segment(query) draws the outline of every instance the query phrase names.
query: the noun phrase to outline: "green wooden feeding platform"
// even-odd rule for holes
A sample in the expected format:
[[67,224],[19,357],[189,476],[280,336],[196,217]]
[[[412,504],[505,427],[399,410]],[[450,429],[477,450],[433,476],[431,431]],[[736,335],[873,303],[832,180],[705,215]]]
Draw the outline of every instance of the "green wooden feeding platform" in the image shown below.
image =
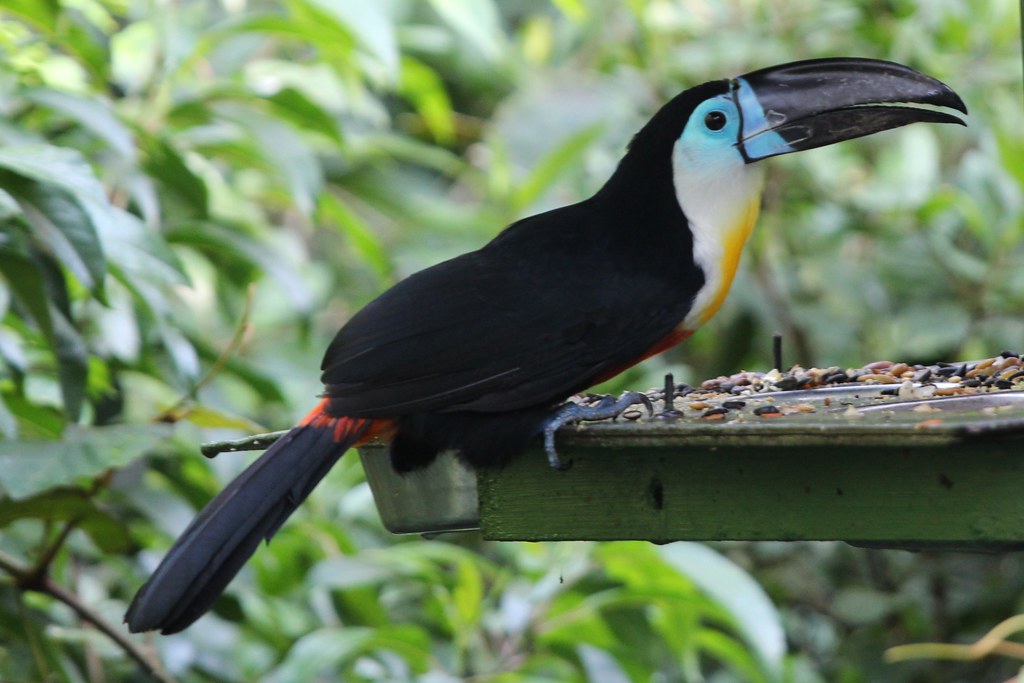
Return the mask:
[[[805,385],[815,371],[737,374],[748,386],[715,385],[681,396],[673,389],[670,410],[665,411],[664,391],[650,393],[654,415],[646,418],[640,408],[627,410],[620,419],[564,427],[555,435],[558,452],[573,465],[566,471],[553,470],[538,444],[500,471],[471,472],[448,453],[424,470],[401,476],[391,470],[385,445],[370,443],[359,450],[382,521],[393,533],[423,533],[479,529],[486,539],[542,541],[585,540],[839,540],[876,547],[995,550],[1024,549],[1024,361],[1015,353],[981,361],[923,367],[889,363],[890,370],[831,371],[836,382],[815,374],[815,388],[779,391]],[[205,445],[203,453],[265,448],[278,435],[259,435],[242,440]]]
[[999,391],[938,397],[917,400],[908,382],[909,395],[899,396],[895,387],[854,385],[705,400],[676,398],[677,419],[614,420],[563,428],[557,435],[559,454],[573,465],[566,471],[552,470],[541,448],[531,449],[502,470],[473,474],[447,456],[426,470],[401,477],[390,472],[384,446],[368,445],[360,451],[384,524],[395,533],[426,533],[478,527],[486,539],[543,541],[638,539],[660,542],[680,540],[838,540],[883,547],[993,549],[1024,548],[1024,391]]

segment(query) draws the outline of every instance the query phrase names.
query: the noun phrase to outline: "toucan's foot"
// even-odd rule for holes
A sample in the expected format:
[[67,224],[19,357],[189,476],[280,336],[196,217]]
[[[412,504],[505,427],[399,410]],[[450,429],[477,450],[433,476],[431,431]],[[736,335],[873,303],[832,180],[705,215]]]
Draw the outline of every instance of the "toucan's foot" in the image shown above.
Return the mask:
[[564,405],[544,426],[544,446],[550,467],[562,471],[568,470],[572,466],[572,462],[563,462],[556,451],[554,440],[555,432],[564,425],[585,421],[593,421],[617,417],[625,410],[637,404],[644,404],[649,416],[653,415],[653,406],[651,400],[643,393],[628,391],[617,399],[610,395],[603,396],[596,404],[588,405],[571,402]]

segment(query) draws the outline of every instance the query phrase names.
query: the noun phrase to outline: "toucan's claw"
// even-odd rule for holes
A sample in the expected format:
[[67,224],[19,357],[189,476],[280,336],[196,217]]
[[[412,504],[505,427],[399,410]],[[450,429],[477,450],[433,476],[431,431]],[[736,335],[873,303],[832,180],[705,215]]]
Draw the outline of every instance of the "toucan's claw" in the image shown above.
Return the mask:
[[555,445],[555,432],[564,425],[577,423],[581,421],[594,421],[618,417],[627,409],[638,404],[643,404],[650,418],[654,413],[653,405],[648,395],[628,390],[617,399],[610,395],[603,396],[593,405],[584,405],[573,402],[566,403],[544,426],[544,447],[550,467],[564,472],[572,467],[572,461],[563,462],[557,452]]

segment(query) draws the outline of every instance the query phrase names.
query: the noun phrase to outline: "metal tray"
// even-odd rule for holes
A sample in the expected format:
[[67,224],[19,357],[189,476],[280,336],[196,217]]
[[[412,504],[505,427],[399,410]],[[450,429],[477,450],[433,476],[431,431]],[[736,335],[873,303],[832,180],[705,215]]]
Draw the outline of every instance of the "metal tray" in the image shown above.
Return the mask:
[[384,527],[394,534],[435,533],[447,531],[479,529],[478,499],[476,475],[450,453],[442,453],[428,468],[403,475],[398,474],[391,468],[386,445],[373,443],[360,447],[359,454]]

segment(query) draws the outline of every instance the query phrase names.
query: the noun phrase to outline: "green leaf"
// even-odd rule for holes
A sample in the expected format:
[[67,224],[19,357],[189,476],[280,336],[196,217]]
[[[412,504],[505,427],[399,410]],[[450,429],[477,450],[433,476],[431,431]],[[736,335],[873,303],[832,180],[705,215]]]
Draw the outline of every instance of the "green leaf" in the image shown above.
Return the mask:
[[630,677],[612,655],[605,650],[583,643],[578,646],[577,652],[584,670],[588,683],[630,683]]
[[586,3],[581,0],[554,0],[553,4],[557,7],[559,11],[572,21],[576,22],[580,22],[588,17],[588,9]]
[[754,653],[730,635],[711,629],[703,629],[696,635],[699,647],[704,653],[710,655],[732,669],[740,676],[740,680],[751,683],[765,683],[781,680],[781,662],[770,679],[761,668]]
[[554,182],[563,171],[573,165],[577,164],[582,155],[601,134],[603,126],[597,123],[570,136],[560,145],[548,153],[537,165],[526,179],[512,193],[513,207],[517,210],[522,210],[528,207],[542,195]]
[[54,350],[56,357],[57,370],[65,411],[70,421],[77,421],[86,396],[89,359],[88,350],[82,337],[67,319],[62,312],[54,308],[51,312],[54,335]]
[[162,344],[173,362],[176,369],[181,376],[191,382],[199,377],[200,367],[197,352],[194,345],[189,340],[168,318],[158,317],[154,323]]
[[657,547],[657,551],[661,558],[691,581],[726,610],[731,616],[743,637],[758,655],[760,660],[777,679],[781,676],[784,655],[786,650],[785,637],[778,612],[759,584],[748,574],[736,565],[715,551],[699,543],[679,542]]
[[381,561],[371,553],[361,553],[358,557],[346,556],[335,556],[317,563],[310,572],[308,580],[312,585],[334,589],[349,590],[360,587],[381,585],[394,580],[399,573]]
[[372,267],[383,280],[389,280],[393,274],[393,265],[387,251],[377,236],[367,224],[339,198],[330,192],[325,192],[320,196],[319,213],[322,218],[328,220],[341,231],[364,262]]
[[155,424],[93,428],[70,426],[61,440],[24,440],[0,442],[0,486],[11,498],[22,499],[47,489],[73,483],[81,478],[92,478],[111,468],[122,467],[162,443],[171,433],[171,426]]
[[143,136],[140,144],[143,151],[143,166],[146,173],[161,182],[161,187],[173,193],[179,205],[185,209],[190,217],[204,219],[209,217],[209,198],[206,183],[188,167],[180,153],[167,138],[158,136]]
[[66,317],[68,306],[66,287],[59,269],[47,266],[49,262],[41,255],[33,256],[0,246],[0,271],[14,296],[23,306],[46,340],[53,352],[66,413],[71,420],[77,420],[85,397],[88,360],[88,352],[82,337]]
[[399,70],[399,54],[397,40],[392,22],[384,10],[385,3],[366,2],[362,0],[306,0],[308,4],[317,8],[341,24],[357,42],[383,66],[389,81],[394,82],[397,78]]
[[7,286],[18,301],[28,313],[45,338],[52,340],[54,336],[45,280],[37,261],[25,253],[0,245],[0,273],[4,276]]
[[436,141],[442,144],[451,144],[455,139],[455,126],[453,109],[442,80],[435,71],[421,62],[410,57],[403,57],[401,79],[399,86],[399,92],[412,103]]
[[60,42],[62,48],[77,57],[79,63],[86,67],[93,77],[100,82],[105,82],[109,74],[110,57],[106,37],[97,28],[86,21],[84,12],[61,12],[58,25],[58,32],[52,37]]
[[65,522],[72,521],[90,536],[97,547],[108,553],[118,553],[128,551],[132,546],[131,537],[127,528],[120,520],[98,507],[85,491],[75,488],[56,488],[18,501],[0,495],[0,529],[20,519],[34,519]]
[[16,199],[29,221],[64,264],[81,281],[101,296],[106,263],[94,222],[105,220],[110,206],[99,182],[79,152],[49,145],[20,145],[0,149],[0,167],[21,179],[9,177],[4,182],[5,189]]
[[[0,438],[5,439],[16,439],[19,435],[19,427],[17,418],[7,405],[4,395],[0,393]],[[7,341],[6,335],[0,330],[0,352],[4,357],[5,361],[10,362],[6,356],[8,355],[3,348]]]
[[257,266],[279,282],[285,289],[298,311],[305,312],[311,309],[313,302],[312,294],[299,274],[265,245],[256,241],[241,231],[228,229],[218,223],[204,222],[184,225],[168,234],[168,240],[173,243],[190,245],[208,253],[215,259],[222,257],[242,258],[249,264]]
[[196,405],[188,408],[182,418],[201,428],[228,429],[237,430],[249,433],[259,432],[260,427],[247,419],[205,406]]
[[270,170],[279,173],[284,180],[298,209],[307,216],[313,213],[317,197],[323,186],[323,174],[319,161],[302,138],[293,127],[281,120],[233,103],[221,103],[216,107],[223,116],[236,122],[248,131],[259,147]]
[[0,222],[7,221],[22,215],[22,212],[15,199],[9,193],[0,188]]
[[[231,35],[245,35],[262,32],[280,37],[297,39],[316,44],[324,40],[327,33],[313,22],[302,22],[276,12],[269,12],[263,13],[256,12],[249,14],[244,14],[237,18],[229,19],[217,25],[213,30],[226,36]],[[346,41],[354,43],[353,39],[345,32]],[[208,41],[212,47],[215,41]]]
[[456,178],[471,169],[468,163],[462,158],[443,148],[433,145],[426,144],[406,136],[383,133],[367,137],[368,141],[385,153],[395,157],[399,160],[422,166],[452,178]]
[[354,663],[358,657],[380,650],[388,650],[397,653],[417,672],[424,672],[429,668],[431,659],[427,634],[424,630],[410,626],[399,626],[374,629],[353,627],[345,628],[323,628],[302,637],[291,647],[286,658],[265,680],[269,683],[302,683],[317,679],[324,671],[330,671],[336,676]]
[[878,322],[878,328],[888,333],[892,346],[908,356],[918,354],[922,357],[936,357],[949,349],[958,347],[975,334],[972,330],[972,319],[969,313],[959,306],[950,301],[939,301],[929,298],[917,303],[908,297],[906,301],[901,303],[898,316],[892,316],[891,320]]
[[490,62],[497,62],[505,50],[505,39],[499,23],[499,15],[495,3],[491,0],[431,0],[431,4],[439,15],[465,40],[471,44]]
[[458,619],[457,626],[462,630],[468,630],[474,628],[482,615],[484,591],[482,575],[478,567],[472,560],[465,560],[457,563],[456,582],[451,593],[451,597]]
[[58,112],[77,122],[103,140],[119,155],[131,161],[135,158],[136,149],[132,133],[125,124],[121,122],[112,110],[110,103],[94,95],[85,96],[48,88],[38,88],[21,92],[22,96],[32,102]]
[[113,270],[116,274],[135,282],[144,281],[161,286],[190,284],[182,264],[160,233],[147,227],[139,218],[122,209],[111,206],[107,214],[107,219],[97,224],[98,233]]
[[856,627],[861,627],[881,623],[891,614],[903,607],[900,599],[885,591],[866,586],[853,586],[838,591],[831,598],[833,612],[846,623]]
[[59,438],[67,423],[66,419],[59,411],[52,407],[32,403],[20,394],[10,393],[5,393],[3,399],[6,406],[17,421],[17,437],[31,439],[37,438],[51,440]]
[[75,197],[106,204],[106,199],[102,186],[96,178],[87,162],[79,152],[66,148],[42,144],[12,146],[0,149],[0,168],[4,168],[18,175],[46,184],[56,185]]
[[98,236],[89,214],[72,195],[58,187],[11,177],[5,179],[0,175],[0,179],[16,199],[39,244],[56,258],[79,282],[99,295],[102,291],[103,278],[106,271],[106,262]]
[[4,7],[5,11],[22,17],[32,24],[49,32],[53,30],[60,11],[60,5],[58,0],[5,0]]
[[327,136],[339,145],[343,143],[343,138],[337,121],[322,108],[297,89],[292,87],[285,87],[266,98],[271,105],[275,115],[290,122],[298,128],[319,133]]

